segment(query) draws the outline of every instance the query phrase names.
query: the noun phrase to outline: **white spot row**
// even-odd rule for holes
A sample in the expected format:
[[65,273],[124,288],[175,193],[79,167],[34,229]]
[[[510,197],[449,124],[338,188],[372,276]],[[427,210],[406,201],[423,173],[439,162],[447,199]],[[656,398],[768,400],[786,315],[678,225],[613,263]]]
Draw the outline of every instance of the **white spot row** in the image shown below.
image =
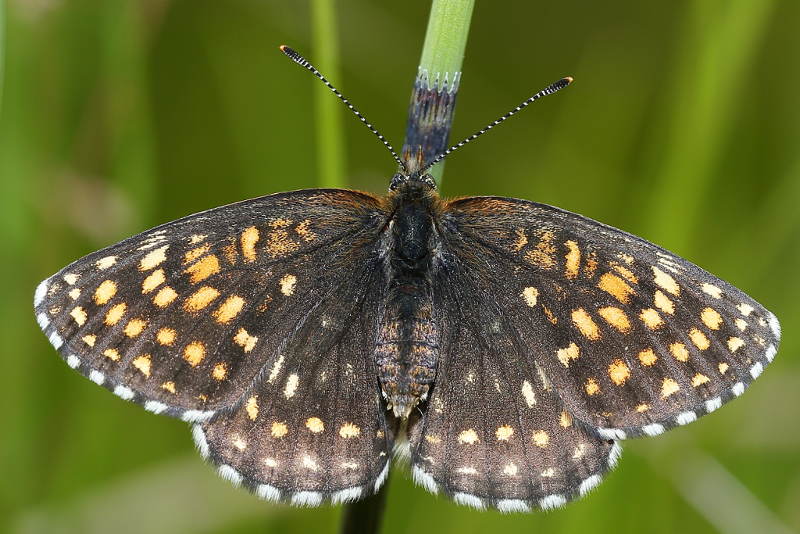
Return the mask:
[[41,282],[40,282],[36,288],[34,295],[34,307],[38,307],[42,303],[47,292],[49,278]]
[[[433,494],[438,494],[439,486],[431,474],[427,472],[419,465],[413,465],[412,470],[413,481]],[[531,502],[519,499],[501,499],[495,502],[495,507],[500,511],[505,513],[522,512],[529,512],[531,508]],[[452,495],[454,502],[480,510],[484,510],[487,505],[487,500],[472,494],[461,492],[457,492]],[[568,496],[561,494],[552,494],[539,499],[537,504],[540,509],[547,510],[563,506],[568,502]],[[603,477],[599,474],[594,474],[583,480],[578,487],[578,495],[584,496],[600,484]],[[609,470],[615,467],[622,451],[621,445],[615,442],[610,451],[606,461]]]

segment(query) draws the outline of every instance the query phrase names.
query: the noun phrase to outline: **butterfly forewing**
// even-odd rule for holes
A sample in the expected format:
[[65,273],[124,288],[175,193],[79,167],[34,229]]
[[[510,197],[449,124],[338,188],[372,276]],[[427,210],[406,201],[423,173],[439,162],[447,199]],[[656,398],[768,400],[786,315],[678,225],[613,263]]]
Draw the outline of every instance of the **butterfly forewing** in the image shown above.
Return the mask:
[[[601,481],[602,475],[616,463],[621,448],[613,441],[600,439],[574,422],[558,395],[526,348],[520,345],[504,311],[494,302],[475,297],[483,292],[457,266],[436,282],[437,305],[445,319],[441,362],[431,397],[420,420],[411,425],[412,471],[416,481],[432,492],[442,491],[460,503],[478,508],[494,507],[506,512],[553,508],[589,491]],[[475,300],[463,307],[467,295]]]
[[263,197],[196,214],[156,228],[78,260],[42,283],[36,291],[35,304],[39,324],[70,366],[124,398],[144,404],[147,409],[189,420],[203,420],[237,403],[248,388],[274,360],[312,308],[325,304],[329,315],[336,316],[341,300],[331,299],[331,293],[348,274],[343,266],[355,262],[366,264],[376,253],[369,247],[384,218],[372,196],[348,191],[309,190]]
[[577,419],[591,426],[602,437],[619,439],[643,434],[655,435],[674,425],[686,424],[741,393],[774,357],[779,340],[779,325],[773,315],[741,291],[683,259],[641,239],[583,217],[539,204],[513,199],[478,197],[450,202],[442,222],[453,263],[473,277],[475,287],[486,288],[478,308],[490,302],[499,302],[516,336],[553,385],[567,410]]

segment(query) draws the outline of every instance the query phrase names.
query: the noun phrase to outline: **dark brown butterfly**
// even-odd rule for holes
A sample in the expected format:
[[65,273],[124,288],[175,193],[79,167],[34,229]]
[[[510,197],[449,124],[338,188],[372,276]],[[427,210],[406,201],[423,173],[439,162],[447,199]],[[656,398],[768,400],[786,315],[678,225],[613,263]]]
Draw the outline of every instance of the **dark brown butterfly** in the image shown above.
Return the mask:
[[[34,305],[39,324],[70,367],[122,398],[142,404],[146,410],[190,421],[199,452],[217,466],[221,475],[267,499],[305,505],[356,500],[376,492],[386,478],[393,448],[410,455],[414,479],[431,492],[443,492],[459,503],[479,508],[491,506],[506,512],[555,507],[590,491],[616,462],[621,450],[618,440],[659,433],[713,411],[742,392],[775,356],[780,334],[777,318],[746,294],[687,261],[644,240],[573,213],[529,201],[498,197],[440,198],[426,169],[485,129],[429,162],[410,168],[389,147],[401,167],[384,198],[349,190],[315,189],[270,195],[203,212],[159,226],[74,262],[37,286]],[[570,82],[565,78],[536,95],[492,125]],[[288,48],[285,53],[328,83],[307,61]]]

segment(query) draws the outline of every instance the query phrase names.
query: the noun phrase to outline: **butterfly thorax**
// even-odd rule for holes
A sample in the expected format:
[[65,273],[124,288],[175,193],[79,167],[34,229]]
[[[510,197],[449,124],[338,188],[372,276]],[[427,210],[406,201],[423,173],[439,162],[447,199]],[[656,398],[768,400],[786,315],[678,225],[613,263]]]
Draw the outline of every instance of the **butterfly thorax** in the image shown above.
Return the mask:
[[439,354],[439,332],[434,320],[430,274],[431,263],[437,237],[434,222],[439,200],[434,190],[429,185],[418,182],[407,182],[390,195],[392,214],[387,230],[385,249],[387,262],[387,295],[377,337],[375,354],[382,390],[388,406],[398,418],[406,418],[417,404],[426,397],[434,377]]

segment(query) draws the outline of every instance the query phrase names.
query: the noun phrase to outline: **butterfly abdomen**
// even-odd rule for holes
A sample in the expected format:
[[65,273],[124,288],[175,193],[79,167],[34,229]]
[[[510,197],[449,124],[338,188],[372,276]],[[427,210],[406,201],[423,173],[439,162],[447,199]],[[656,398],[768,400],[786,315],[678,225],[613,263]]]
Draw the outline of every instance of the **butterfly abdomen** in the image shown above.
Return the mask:
[[434,238],[432,206],[436,199],[420,189],[402,191],[396,201],[390,226],[391,232],[388,245],[389,271],[386,303],[380,324],[376,342],[375,354],[382,390],[389,406],[397,417],[406,418],[414,407],[427,396],[428,390],[434,379],[439,355],[439,331],[433,319],[430,273],[432,242]]

